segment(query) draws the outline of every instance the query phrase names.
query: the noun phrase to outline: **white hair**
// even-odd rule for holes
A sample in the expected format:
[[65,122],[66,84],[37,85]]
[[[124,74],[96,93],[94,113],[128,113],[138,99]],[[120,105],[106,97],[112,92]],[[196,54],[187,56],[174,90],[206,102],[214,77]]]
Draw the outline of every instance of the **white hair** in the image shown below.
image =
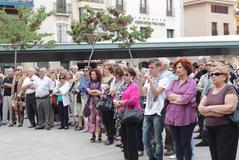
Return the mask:
[[167,58],[159,58],[160,63],[164,64],[166,67],[167,70],[170,66],[170,60]]

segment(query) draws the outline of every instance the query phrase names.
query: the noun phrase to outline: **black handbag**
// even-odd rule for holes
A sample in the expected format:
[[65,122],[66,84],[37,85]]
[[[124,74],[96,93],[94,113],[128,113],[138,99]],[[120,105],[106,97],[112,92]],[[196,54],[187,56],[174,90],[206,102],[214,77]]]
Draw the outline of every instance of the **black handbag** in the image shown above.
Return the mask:
[[129,102],[126,103],[126,107],[125,109],[121,111],[120,116],[121,122],[124,123],[137,123],[143,120],[143,113],[142,113],[137,109],[133,106],[131,109],[128,108],[129,104]]
[[84,117],[89,117],[91,113],[90,110],[88,103],[86,103],[85,107],[84,105],[83,114]]
[[[226,116],[231,120],[231,121],[239,127],[239,97],[238,100],[236,110],[232,113]],[[229,89],[229,85],[228,85],[224,93],[224,98],[226,94]],[[233,86],[235,89],[237,91],[235,87]],[[238,98],[238,93],[237,96]]]
[[101,111],[112,111],[114,110],[113,97],[109,95],[103,95],[97,103],[96,105],[96,109],[100,110]]

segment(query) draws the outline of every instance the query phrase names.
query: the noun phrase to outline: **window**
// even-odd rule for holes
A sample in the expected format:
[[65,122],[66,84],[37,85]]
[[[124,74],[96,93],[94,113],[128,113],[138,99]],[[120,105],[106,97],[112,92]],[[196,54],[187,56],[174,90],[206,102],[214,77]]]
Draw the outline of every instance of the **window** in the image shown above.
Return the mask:
[[[79,21],[81,22],[82,21],[82,17],[86,10],[85,8],[79,8]],[[100,9],[94,9],[93,7],[94,12],[96,13],[100,11]]]
[[221,6],[215,5],[211,5],[211,12],[215,13],[219,13],[228,14],[228,6]]
[[103,3],[103,0],[78,0],[81,1],[94,2],[99,3]]
[[147,13],[147,0],[140,0],[140,13]]
[[229,23],[223,23],[224,33],[224,35],[229,35]]
[[116,8],[119,10],[123,10],[124,9],[123,4],[124,4],[123,0],[116,0]]
[[212,22],[212,27],[211,25],[212,29],[212,35],[215,36],[213,35],[218,35],[217,24],[216,22]]
[[68,25],[63,23],[58,23],[56,27],[57,27],[57,42],[62,43],[67,42],[67,36],[68,34],[67,33]]
[[167,38],[174,38],[174,30],[172,29],[167,29]]
[[172,5],[172,0],[166,0],[166,15],[169,16],[173,16],[173,5],[172,7],[173,3]]
[[56,12],[59,13],[66,13],[66,0],[57,0],[56,7]]

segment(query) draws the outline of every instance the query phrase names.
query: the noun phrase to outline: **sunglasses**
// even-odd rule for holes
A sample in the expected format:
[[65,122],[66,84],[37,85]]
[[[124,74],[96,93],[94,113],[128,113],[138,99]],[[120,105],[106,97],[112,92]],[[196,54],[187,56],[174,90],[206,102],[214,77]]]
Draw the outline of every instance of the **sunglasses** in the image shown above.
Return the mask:
[[128,77],[130,75],[128,74],[123,74],[123,76]]
[[88,72],[88,70],[83,70],[83,72]]
[[16,69],[16,71],[20,71],[20,69]]
[[58,78],[61,80],[62,79],[66,79],[62,77]]
[[213,76],[216,75],[214,76],[226,75],[225,73],[211,73],[211,76]]

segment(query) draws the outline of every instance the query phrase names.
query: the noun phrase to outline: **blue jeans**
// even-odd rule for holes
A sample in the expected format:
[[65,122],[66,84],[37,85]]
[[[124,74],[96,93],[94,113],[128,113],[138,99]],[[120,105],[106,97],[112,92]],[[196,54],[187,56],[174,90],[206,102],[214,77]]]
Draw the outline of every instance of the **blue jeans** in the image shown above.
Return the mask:
[[[143,127],[143,142],[145,146],[145,150],[150,160],[163,160],[163,145],[162,134],[164,126],[163,119],[162,117],[156,114],[152,115],[146,115],[144,116]],[[152,138],[154,138],[154,142],[152,145]]]

